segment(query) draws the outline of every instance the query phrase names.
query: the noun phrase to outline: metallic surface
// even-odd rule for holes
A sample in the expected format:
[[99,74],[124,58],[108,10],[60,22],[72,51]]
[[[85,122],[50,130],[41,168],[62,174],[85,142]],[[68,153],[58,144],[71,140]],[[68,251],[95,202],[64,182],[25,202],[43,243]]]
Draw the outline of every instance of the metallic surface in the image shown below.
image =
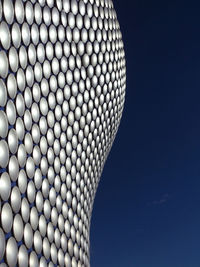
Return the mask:
[[119,125],[123,109],[125,94],[126,73],[125,58],[121,33],[114,8],[111,0],[23,0],[1,0],[0,5],[0,267],[17,266],[21,267],[54,266],[89,266],[89,233],[92,208],[95,195],[103,167]]

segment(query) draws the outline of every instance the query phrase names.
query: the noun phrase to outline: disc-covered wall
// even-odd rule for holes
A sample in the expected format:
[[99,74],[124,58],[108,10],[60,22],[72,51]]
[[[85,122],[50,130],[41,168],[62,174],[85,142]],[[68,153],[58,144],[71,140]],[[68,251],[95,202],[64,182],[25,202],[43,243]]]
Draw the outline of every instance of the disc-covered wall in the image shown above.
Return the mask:
[[93,202],[103,166],[115,136],[121,117],[124,103],[126,75],[125,58],[121,33],[114,8],[111,0],[30,0],[26,1],[18,0],[0,0],[0,267],[7,266],[15,267],[60,266],[74,267],[89,266],[89,231],[91,214]]

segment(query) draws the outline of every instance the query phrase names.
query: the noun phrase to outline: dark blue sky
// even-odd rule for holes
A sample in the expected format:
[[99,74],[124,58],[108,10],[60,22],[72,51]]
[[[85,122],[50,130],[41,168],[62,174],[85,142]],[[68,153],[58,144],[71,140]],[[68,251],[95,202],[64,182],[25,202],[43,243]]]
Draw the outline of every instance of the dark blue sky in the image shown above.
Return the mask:
[[91,228],[91,267],[200,267],[200,261],[200,5],[199,1],[179,1],[133,0],[129,1],[113,0],[117,11],[125,46],[127,66],[127,88],[125,108],[119,131],[103,172],[95,200]]

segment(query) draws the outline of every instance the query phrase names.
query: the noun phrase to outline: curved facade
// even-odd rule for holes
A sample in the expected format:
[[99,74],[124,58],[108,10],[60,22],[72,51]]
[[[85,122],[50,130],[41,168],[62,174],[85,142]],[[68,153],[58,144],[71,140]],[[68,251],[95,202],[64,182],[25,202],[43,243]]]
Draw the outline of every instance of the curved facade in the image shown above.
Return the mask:
[[126,75],[125,60],[122,38],[112,0],[33,0],[29,1],[15,0],[0,0],[0,7],[0,267],[7,266],[31,267],[44,266],[89,266],[89,234],[91,214],[94,198],[103,167],[120,123],[124,103]]

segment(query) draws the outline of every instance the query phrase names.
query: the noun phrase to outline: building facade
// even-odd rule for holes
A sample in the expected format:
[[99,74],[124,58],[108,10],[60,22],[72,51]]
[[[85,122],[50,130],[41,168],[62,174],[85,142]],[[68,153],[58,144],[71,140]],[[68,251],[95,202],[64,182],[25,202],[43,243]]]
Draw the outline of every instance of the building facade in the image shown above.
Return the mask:
[[64,266],[71,267],[90,266],[89,253],[89,233],[92,208],[95,195],[103,167],[120,123],[124,102],[126,77],[125,56],[120,28],[112,0],[0,0],[0,7],[0,267],[9,266],[30,267],[45,266]]

